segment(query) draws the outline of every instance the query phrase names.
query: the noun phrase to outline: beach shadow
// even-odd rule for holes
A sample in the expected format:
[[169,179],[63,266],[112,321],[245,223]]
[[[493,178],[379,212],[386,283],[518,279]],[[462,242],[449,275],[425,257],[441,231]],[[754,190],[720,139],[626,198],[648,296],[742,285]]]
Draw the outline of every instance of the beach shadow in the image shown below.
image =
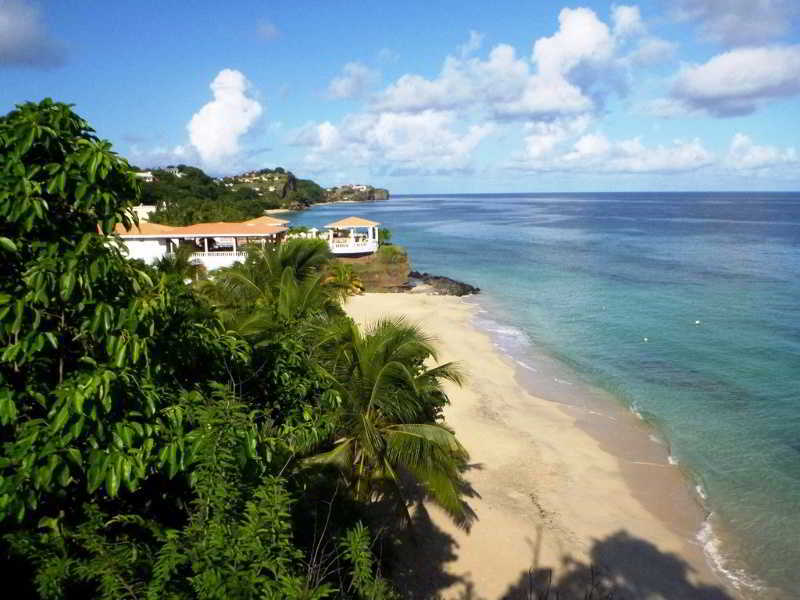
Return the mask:
[[[391,568],[391,577],[402,597],[411,600],[427,600],[438,598],[441,591],[448,590],[448,594],[455,594],[459,597],[471,598],[475,592],[468,577],[451,574],[446,571],[446,564],[457,559],[458,544],[452,536],[441,529],[433,522],[425,505],[431,499],[413,478],[405,477],[404,482],[405,497],[413,506],[411,511],[412,517],[410,524],[398,538],[399,544],[393,551],[393,558]],[[458,527],[468,532],[478,516],[469,504],[468,499],[481,497],[468,481],[464,480],[460,489],[466,506],[465,517],[454,521]],[[464,472],[471,470],[482,469],[483,465],[475,463],[466,466]],[[461,595],[454,591],[461,589]]]
[[590,561],[585,563],[568,556],[563,557],[558,569],[534,564],[530,570],[521,574],[502,596],[502,600],[627,600],[650,599],[677,600],[734,600],[733,596],[721,587],[691,582],[690,577],[694,570],[689,564],[676,554],[662,551],[646,540],[634,537],[627,532],[621,530],[603,539],[595,541],[590,550]]
[[400,549],[392,577],[402,598],[413,600],[443,598],[460,600],[735,600],[734,596],[721,587],[690,581],[694,569],[678,555],[662,551],[646,540],[637,538],[622,530],[594,542],[589,553],[590,559],[585,562],[564,555],[559,565],[537,565],[539,540],[529,542],[534,558],[530,569],[520,574],[499,597],[487,597],[478,592],[469,574],[459,575],[445,572],[447,563],[457,560],[458,546],[455,540],[432,522],[423,505],[415,514],[414,525],[418,532],[417,543]]

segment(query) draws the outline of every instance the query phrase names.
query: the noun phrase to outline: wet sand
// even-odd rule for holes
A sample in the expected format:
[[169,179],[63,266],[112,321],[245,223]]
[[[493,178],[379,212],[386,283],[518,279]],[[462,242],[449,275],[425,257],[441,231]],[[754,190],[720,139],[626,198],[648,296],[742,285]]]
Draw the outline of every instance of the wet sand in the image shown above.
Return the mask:
[[540,392],[535,380],[527,381],[516,365],[493,345],[489,336],[473,325],[476,308],[458,298],[421,294],[367,294],[349,299],[345,309],[360,324],[384,316],[404,315],[436,338],[441,361],[458,361],[468,376],[464,387],[446,386],[452,403],[445,411],[446,420],[470,453],[472,467],[466,475],[473,492],[468,502],[475,516],[469,527],[458,527],[434,503],[420,503],[415,514],[415,540],[403,548],[393,576],[408,598],[533,599],[532,590],[546,590],[548,580],[563,600],[582,597],[591,581],[614,581],[615,598],[703,598],[719,600],[738,597],[723,585],[708,565],[696,536],[704,517],[679,469],[668,463],[666,450],[649,441],[647,429],[622,408],[602,412]]

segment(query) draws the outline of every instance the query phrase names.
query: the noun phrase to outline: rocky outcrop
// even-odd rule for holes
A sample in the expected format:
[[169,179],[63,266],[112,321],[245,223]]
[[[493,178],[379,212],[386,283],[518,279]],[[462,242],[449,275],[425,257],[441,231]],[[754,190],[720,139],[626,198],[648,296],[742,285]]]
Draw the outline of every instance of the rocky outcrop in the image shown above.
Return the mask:
[[328,202],[347,201],[363,202],[383,200],[387,200],[390,195],[389,191],[385,189],[366,186],[366,189],[358,189],[348,185],[332,188],[326,191],[324,201]]
[[448,277],[432,275],[428,273],[422,273],[415,271],[411,271],[408,276],[412,283],[422,283],[430,286],[434,293],[440,295],[448,295],[461,296],[479,293],[480,288],[452,279]]

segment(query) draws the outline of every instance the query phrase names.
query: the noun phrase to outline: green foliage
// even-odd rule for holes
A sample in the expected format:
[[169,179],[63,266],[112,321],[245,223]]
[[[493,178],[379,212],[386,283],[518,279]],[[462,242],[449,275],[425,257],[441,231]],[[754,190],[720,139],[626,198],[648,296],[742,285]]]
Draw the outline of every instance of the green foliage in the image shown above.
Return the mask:
[[296,204],[306,206],[324,200],[324,190],[312,180],[297,179],[290,173],[286,174],[280,167],[272,171],[265,169],[258,174],[280,174],[285,180],[276,191],[267,191],[267,183],[256,185],[236,183],[228,177],[222,182],[216,181],[197,168],[180,165],[181,178],[164,170],[153,170],[155,181],[142,184],[142,203],[156,206],[157,210],[150,216],[150,221],[177,226],[203,222],[228,221],[242,221],[262,216],[265,210],[286,207]]
[[352,265],[340,262],[335,262],[330,267],[325,282],[339,290],[343,298],[353,295],[358,295],[363,293],[365,289],[364,283],[359,276],[354,270]]
[[377,254],[378,260],[387,264],[395,264],[405,262],[407,261],[407,253],[406,249],[400,246],[390,245],[381,245],[378,249]]
[[[459,472],[467,455],[441,420],[441,407],[448,401],[439,382],[459,379],[452,364],[429,369],[424,363],[436,354],[421,332],[400,322],[379,323],[362,335],[342,311],[340,300],[357,285],[351,269],[331,265],[328,247],[322,240],[299,240],[250,250],[247,261],[205,279],[186,253],[150,267],[126,258],[113,231],[134,221],[131,206],[139,200],[140,188],[128,164],[67,105],[46,101],[21,105],[0,120],[0,557],[0,572],[19,581],[41,598],[343,598],[380,600],[396,597],[374,558],[369,528],[359,524],[374,499],[392,496],[404,505],[399,472],[407,472],[455,516],[463,516]],[[182,167],[186,198],[197,198],[219,185],[197,169]],[[188,219],[193,201],[163,208]],[[329,507],[321,534],[314,527],[323,505]],[[335,496],[343,480],[353,493]]]
[[179,468],[173,449],[181,436],[166,411],[175,382],[189,377],[184,364],[152,361],[175,343],[175,335],[187,336],[180,343],[201,343],[207,353],[243,354],[236,341],[222,334],[214,319],[199,319],[192,328],[170,328],[175,312],[194,309],[191,298],[173,295],[165,282],[153,279],[153,273],[123,258],[116,243],[96,231],[110,232],[116,223],[130,224],[129,205],[139,192],[126,163],[111,152],[109,144],[94,137],[89,126],[66,106],[46,100],[40,104],[24,104],[0,121],[0,211],[3,236],[13,241],[16,251],[6,250],[0,281],[0,423],[3,443],[0,453],[0,520],[12,517],[19,521],[49,514],[49,504],[55,498],[80,497],[102,488],[110,498],[124,490],[135,491],[150,471],[165,472],[172,478]]
[[392,235],[391,229],[384,228],[380,228],[378,236],[380,246],[381,245],[387,245],[391,243]]
[[207,278],[207,270],[203,264],[198,260],[192,259],[192,255],[196,250],[192,247],[187,245],[183,245],[178,247],[177,251],[166,255],[156,261],[154,266],[157,271],[174,277],[181,281],[196,281]]
[[308,459],[306,464],[326,464],[337,468],[346,480],[355,497],[364,501],[385,497],[394,500],[404,517],[408,519],[401,473],[409,473],[423,486],[424,490],[457,520],[468,518],[462,499],[463,482],[460,474],[466,465],[467,453],[442,421],[442,408],[449,401],[442,387],[443,381],[462,382],[457,366],[449,362],[429,369],[425,363],[437,357],[429,339],[416,327],[399,318],[377,321],[362,334],[353,322],[342,321],[337,328],[329,328],[322,344],[327,354],[326,366],[342,401],[335,415],[335,441],[332,448]]

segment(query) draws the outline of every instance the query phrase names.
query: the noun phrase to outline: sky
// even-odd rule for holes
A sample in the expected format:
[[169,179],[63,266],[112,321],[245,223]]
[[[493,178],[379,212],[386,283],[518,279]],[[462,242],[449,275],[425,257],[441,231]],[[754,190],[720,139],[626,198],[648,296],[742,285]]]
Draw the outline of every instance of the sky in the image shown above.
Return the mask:
[[146,168],[182,163],[198,166],[214,176],[279,166],[326,186],[365,182],[398,193],[441,193],[724,190],[800,190],[800,0],[655,0],[636,3],[530,1],[357,1],[236,2],[0,0],[0,116],[20,103],[49,97],[68,103],[133,164]]

